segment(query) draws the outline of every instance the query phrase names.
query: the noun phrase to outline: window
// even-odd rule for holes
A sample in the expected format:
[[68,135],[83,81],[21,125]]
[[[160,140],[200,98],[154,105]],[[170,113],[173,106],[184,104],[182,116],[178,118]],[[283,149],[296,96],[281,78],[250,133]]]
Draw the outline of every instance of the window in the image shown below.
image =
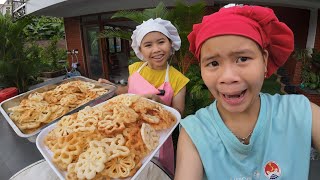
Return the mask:
[[11,8],[10,7],[6,7],[6,14],[11,14]]
[[114,42],[114,38],[108,38],[109,52],[111,53],[115,53],[116,52]]
[[121,39],[120,38],[116,38],[116,52],[121,52]]
[[[121,38],[116,37],[114,38],[108,38],[107,40],[110,54],[111,53],[118,53],[122,51],[122,47]],[[109,26],[105,26],[104,29],[107,30],[117,30],[120,28],[116,28]]]

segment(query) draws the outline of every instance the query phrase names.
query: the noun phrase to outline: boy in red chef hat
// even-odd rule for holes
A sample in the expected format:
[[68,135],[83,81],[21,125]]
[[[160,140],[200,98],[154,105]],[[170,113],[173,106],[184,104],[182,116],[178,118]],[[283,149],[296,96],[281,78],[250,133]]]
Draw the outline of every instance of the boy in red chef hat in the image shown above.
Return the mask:
[[176,175],[175,179],[268,179],[308,179],[310,152],[311,144],[320,151],[320,107],[312,103],[302,95],[271,95],[260,92],[264,79],[270,77],[288,58],[294,49],[293,33],[285,24],[279,21],[271,9],[258,6],[229,6],[221,9],[217,12],[203,18],[202,23],[193,25],[193,31],[189,34],[190,50],[198,58],[201,68],[201,75],[207,87],[215,98],[214,102],[210,105],[197,111],[195,115],[188,116],[181,122],[182,128],[179,136]]

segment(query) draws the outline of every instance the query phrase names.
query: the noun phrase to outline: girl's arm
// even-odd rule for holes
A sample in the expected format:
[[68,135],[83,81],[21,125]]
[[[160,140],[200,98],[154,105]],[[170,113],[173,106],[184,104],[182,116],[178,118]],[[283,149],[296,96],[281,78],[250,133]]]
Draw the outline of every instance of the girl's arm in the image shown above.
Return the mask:
[[185,128],[181,128],[181,129],[178,141],[177,154],[176,169],[175,176],[174,180],[199,180],[203,179],[203,168],[201,160],[197,150],[195,146],[188,135],[184,129]]
[[128,93],[128,85],[117,85],[117,89],[115,93],[116,93],[116,95]]
[[184,113],[185,104],[186,88],[186,86],[182,88],[178,93],[178,95],[177,93],[175,97],[174,95],[172,102],[172,106],[174,109],[178,110],[181,115],[182,115],[183,111]]
[[315,149],[317,149],[320,153],[320,107],[313,103],[311,103],[312,115],[312,141]]
[[[116,84],[117,88],[115,92],[116,95],[128,93],[128,85],[117,85]],[[110,81],[105,79],[99,78],[98,81],[100,83],[104,83],[115,84],[111,82]]]

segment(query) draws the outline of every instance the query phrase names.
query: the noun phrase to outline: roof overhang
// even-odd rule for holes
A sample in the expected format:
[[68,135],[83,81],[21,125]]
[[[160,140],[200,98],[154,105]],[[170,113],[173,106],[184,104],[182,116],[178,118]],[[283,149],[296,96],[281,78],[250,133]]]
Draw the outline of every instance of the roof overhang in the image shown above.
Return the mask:
[[[96,0],[49,0],[51,1],[45,0],[29,0],[26,4],[26,14],[43,15],[59,17],[71,17],[80,16],[99,13],[119,11],[119,10],[140,9],[154,7],[161,1],[155,0]],[[175,1],[169,0],[163,0],[166,6],[173,6]]]
[[[60,17],[73,17],[106,12],[110,12],[122,10],[135,9],[140,9],[154,7],[161,1],[159,0],[95,0],[49,0],[28,0],[26,3],[26,14],[41,15]],[[221,3],[225,4],[230,3],[239,3],[248,4],[267,5],[278,6],[291,7],[303,9],[316,9],[320,8],[320,0],[243,0],[239,1],[235,0],[206,0],[207,5],[213,5],[213,3]],[[162,0],[166,6],[174,6],[175,1],[169,0]],[[195,0],[186,0],[187,3],[193,3],[198,2]]]

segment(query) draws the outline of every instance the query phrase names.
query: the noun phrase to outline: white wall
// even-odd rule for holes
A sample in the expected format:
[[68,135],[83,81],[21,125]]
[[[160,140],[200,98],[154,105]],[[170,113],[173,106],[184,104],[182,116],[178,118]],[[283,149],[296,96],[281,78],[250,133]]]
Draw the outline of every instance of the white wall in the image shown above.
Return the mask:
[[309,26],[308,33],[307,41],[306,45],[306,49],[308,49],[310,54],[312,53],[312,48],[314,48],[316,35],[317,25],[318,13],[318,9],[311,9],[310,12]]
[[4,15],[7,13],[7,8],[9,8],[9,14],[11,14],[11,5],[7,4],[3,4],[1,5],[0,6],[0,13]]

